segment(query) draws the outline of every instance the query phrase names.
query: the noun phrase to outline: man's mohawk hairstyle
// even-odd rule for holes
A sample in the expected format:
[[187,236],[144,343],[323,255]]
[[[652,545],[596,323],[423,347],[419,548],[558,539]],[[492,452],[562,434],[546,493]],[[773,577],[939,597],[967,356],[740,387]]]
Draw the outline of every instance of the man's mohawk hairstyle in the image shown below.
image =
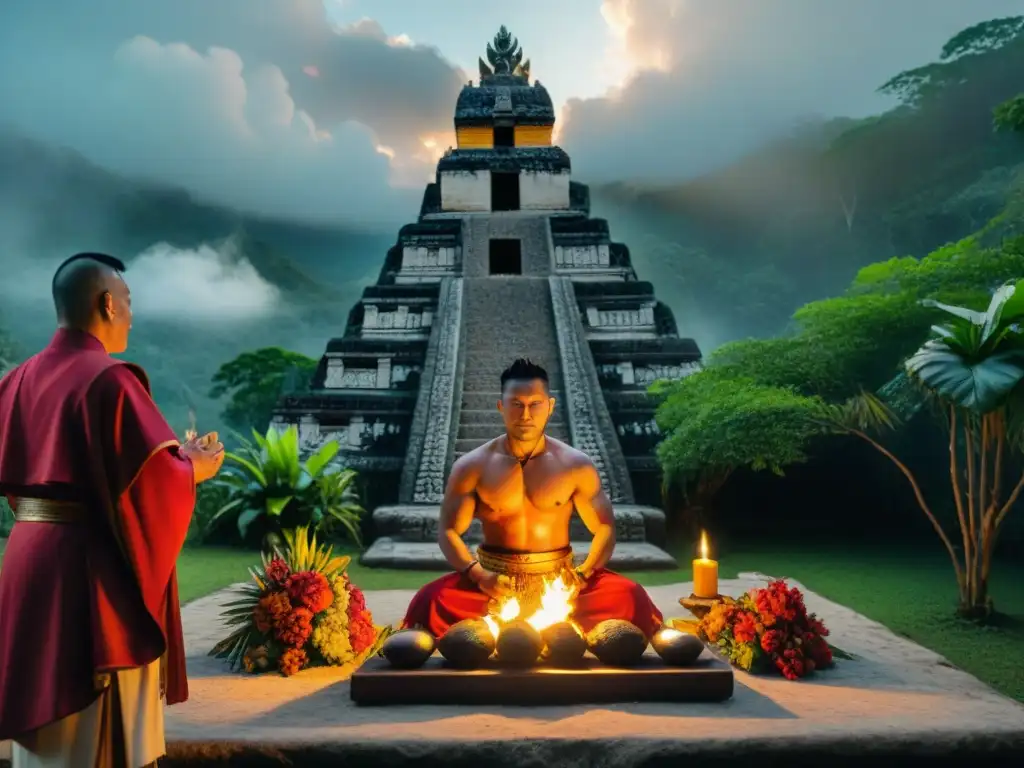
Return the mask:
[[547,372],[543,367],[534,363],[527,358],[516,358],[502,373],[500,379],[501,386],[503,390],[508,381],[513,380],[525,381],[530,380],[539,379],[548,384],[549,380]]

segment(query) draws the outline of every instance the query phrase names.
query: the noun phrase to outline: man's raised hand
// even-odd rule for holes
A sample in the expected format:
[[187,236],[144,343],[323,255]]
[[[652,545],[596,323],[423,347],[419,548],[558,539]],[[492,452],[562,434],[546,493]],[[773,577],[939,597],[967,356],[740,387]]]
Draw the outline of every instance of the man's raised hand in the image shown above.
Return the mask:
[[191,439],[182,445],[179,452],[192,462],[196,484],[204,482],[216,476],[223,463],[225,454],[223,445],[218,439],[217,432],[212,432],[200,437]]

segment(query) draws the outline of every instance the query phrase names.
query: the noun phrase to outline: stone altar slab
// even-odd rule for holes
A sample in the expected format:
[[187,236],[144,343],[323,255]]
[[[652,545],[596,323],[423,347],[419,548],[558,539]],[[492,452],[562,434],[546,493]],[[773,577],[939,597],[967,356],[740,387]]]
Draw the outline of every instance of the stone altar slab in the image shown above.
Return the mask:
[[353,702],[362,706],[414,705],[525,706],[550,706],[636,702],[719,702],[728,700],[734,693],[734,676],[730,666],[706,651],[691,667],[667,667],[653,651],[649,650],[635,667],[612,667],[604,665],[588,654],[578,666],[555,668],[542,665],[525,669],[504,668],[494,661],[476,670],[460,670],[449,667],[437,652],[422,668],[414,670],[395,670],[385,659],[373,658],[352,675],[349,693]]
[[[411,542],[384,537],[376,540],[361,556],[360,562],[363,566],[410,570],[450,571],[451,567],[444,558],[436,542]],[[652,544],[645,542],[618,542],[608,567],[620,571],[669,570],[677,568],[677,562],[670,554]],[[591,541],[575,541],[571,543],[577,564],[582,563],[589,551]]]

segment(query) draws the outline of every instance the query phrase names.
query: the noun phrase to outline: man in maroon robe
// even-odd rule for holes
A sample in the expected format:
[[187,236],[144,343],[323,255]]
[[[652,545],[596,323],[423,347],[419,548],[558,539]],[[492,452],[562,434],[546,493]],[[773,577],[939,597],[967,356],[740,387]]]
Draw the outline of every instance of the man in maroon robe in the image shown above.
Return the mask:
[[223,448],[214,434],[181,445],[153,402],[144,371],[110,356],[125,351],[132,318],[130,293],[120,274],[125,265],[103,254],[79,254],[64,262],[53,277],[53,295],[60,327],[47,347],[0,379],[0,490],[14,509],[15,521],[0,571],[0,740],[14,739],[14,766],[145,766],[164,754],[163,705],[185,701],[187,690],[175,566],[186,537],[194,507],[196,483],[214,477],[223,460]]

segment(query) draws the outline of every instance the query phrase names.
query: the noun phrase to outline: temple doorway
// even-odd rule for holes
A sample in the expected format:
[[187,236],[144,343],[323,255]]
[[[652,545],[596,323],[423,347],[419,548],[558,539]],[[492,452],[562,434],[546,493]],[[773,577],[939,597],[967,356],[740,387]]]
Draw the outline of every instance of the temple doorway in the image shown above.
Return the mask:
[[491,207],[493,211],[514,211],[520,209],[520,196],[519,177],[518,173],[500,172],[491,172]]
[[510,148],[515,146],[514,135],[514,126],[495,126],[493,130],[493,144],[495,148]]
[[492,239],[489,243],[489,274],[494,275],[522,275],[522,264],[521,241],[517,239]]

